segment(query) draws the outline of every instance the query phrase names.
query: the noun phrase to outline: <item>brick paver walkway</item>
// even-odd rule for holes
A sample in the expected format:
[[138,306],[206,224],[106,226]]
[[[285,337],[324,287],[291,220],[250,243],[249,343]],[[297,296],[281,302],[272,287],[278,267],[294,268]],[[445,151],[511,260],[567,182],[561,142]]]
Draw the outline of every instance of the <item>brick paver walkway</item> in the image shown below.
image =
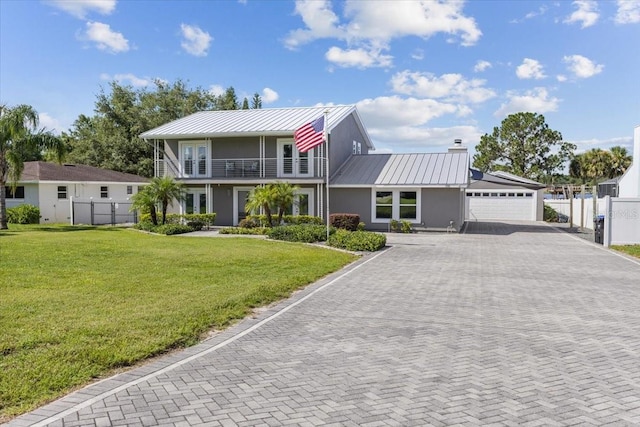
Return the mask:
[[268,426],[291,425],[381,426],[468,425],[640,425],[640,264],[544,225],[475,223],[469,226],[465,235],[443,234],[389,235],[393,247],[312,286],[282,304],[232,328],[205,343],[89,387],[13,421],[10,426],[41,425],[64,426],[155,425]]

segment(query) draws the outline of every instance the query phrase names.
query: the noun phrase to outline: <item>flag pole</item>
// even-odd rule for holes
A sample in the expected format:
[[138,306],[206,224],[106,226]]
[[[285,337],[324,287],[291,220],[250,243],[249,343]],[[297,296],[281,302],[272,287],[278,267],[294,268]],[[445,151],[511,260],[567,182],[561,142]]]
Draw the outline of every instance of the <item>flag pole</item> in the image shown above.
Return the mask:
[[329,179],[330,175],[329,162],[329,135],[327,131],[327,122],[329,110],[325,110],[324,115],[324,129],[323,131],[326,144],[325,156],[326,156],[326,211],[326,233],[327,241],[329,240],[330,230],[330,218],[329,195]]

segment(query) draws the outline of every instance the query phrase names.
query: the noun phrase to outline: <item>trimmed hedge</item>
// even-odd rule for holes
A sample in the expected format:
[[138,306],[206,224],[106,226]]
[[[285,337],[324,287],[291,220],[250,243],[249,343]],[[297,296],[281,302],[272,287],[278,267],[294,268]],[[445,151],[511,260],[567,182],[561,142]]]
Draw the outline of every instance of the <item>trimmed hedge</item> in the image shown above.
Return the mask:
[[350,231],[356,231],[360,222],[360,217],[358,214],[342,213],[337,213],[329,215],[330,225],[338,229],[344,229]]
[[34,205],[28,204],[24,204],[9,208],[6,209],[7,219],[7,223],[18,224],[38,224],[40,220],[40,209]]
[[136,229],[154,233],[168,235],[182,234],[194,231],[196,231],[194,228],[188,225],[180,224],[167,224],[155,226],[151,221],[141,221],[133,226]]
[[[306,224],[313,224],[320,225],[324,224],[323,218],[307,215],[284,215],[282,219],[285,224],[293,225]],[[239,223],[239,226],[247,228],[256,227],[265,227],[269,226],[266,215],[249,215]],[[277,215],[272,215],[272,221],[277,221]]]
[[[200,214],[178,214],[170,213],[166,215],[166,224],[186,224],[190,225],[195,229],[199,230],[206,226],[206,227],[210,227],[214,225],[216,217],[216,213]],[[140,216],[140,222],[151,222],[151,218],[150,214],[146,213]],[[159,223],[162,219],[162,215],[158,212],[157,217]]]
[[350,232],[346,230],[340,229],[330,236],[327,244],[330,246],[353,251],[367,251],[372,252],[382,249],[386,244],[386,237],[384,234],[365,231],[358,231]]
[[224,234],[245,235],[266,235],[270,229],[265,227],[253,227],[249,228],[233,227],[226,227],[228,228],[223,228],[219,230],[219,234]]
[[298,242],[311,243],[326,240],[326,227],[322,225],[308,224],[296,225],[280,226],[269,229],[268,234],[269,238],[277,240],[293,242]]

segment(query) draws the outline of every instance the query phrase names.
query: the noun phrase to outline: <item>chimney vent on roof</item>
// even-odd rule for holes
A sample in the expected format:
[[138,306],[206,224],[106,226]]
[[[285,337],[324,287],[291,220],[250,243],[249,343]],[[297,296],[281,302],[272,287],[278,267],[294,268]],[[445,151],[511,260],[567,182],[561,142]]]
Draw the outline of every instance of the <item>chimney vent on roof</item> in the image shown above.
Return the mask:
[[448,152],[451,153],[465,153],[467,152],[467,148],[462,145],[462,140],[460,139],[454,139],[454,141],[453,146],[449,147]]

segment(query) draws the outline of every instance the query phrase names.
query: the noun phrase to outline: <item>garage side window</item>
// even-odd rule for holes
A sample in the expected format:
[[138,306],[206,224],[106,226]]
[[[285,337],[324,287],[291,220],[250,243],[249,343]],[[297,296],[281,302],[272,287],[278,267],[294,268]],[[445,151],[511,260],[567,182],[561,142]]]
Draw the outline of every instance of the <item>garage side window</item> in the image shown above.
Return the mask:
[[417,192],[413,191],[404,191],[400,192],[399,199],[399,218],[402,219],[414,220],[417,219]]
[[67,186],[58,186],[57,189],[57,195],[58,199],[67,199]]
[[398,220],[408,220],[415,223],[420,217],[420,193],[416,190],[394,190],[378,189],[373,192],[373,196],[372,217],[374,222],[388,222],[393,219]]
[[376,191],[376,198],[375,217],[379,219],[392,219],[393,203],[393,193],[390,191]]

